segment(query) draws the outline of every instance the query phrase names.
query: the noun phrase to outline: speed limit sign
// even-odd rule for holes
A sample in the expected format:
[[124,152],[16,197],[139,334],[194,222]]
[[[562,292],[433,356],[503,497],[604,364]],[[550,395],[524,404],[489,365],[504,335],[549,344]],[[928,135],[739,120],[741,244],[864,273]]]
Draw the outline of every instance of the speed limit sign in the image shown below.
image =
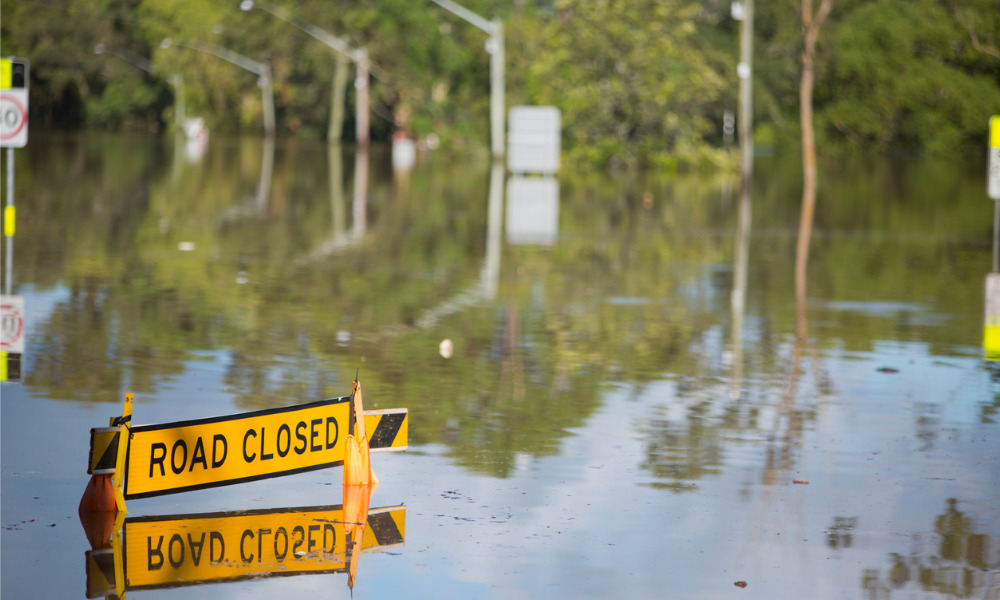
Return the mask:
[[28,64],[25,60],[13,58],[2,58],[0,62],[0,147],[7,147],[20,148],[26,146],[28,135]]

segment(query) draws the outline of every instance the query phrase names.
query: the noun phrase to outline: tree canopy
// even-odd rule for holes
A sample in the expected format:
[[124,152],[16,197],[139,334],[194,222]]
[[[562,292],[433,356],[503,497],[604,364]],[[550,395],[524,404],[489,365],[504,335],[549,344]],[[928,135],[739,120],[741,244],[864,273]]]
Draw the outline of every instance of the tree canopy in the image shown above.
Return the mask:
[[[257,3],[258,10],[241,11],[238,0],[6,0],[0,25],[2,53],[30,60],[32,127],[55,129],[166,130],[174,126],[181,97],[188,114],[205,118],[213,132],[260,134],[263,104],[255,75],[213,56],[183,47],[184,41],[223,47],[272,66],[279,137],[323,138],[329,120],[335,52],[264,9],[285,10],[367,52],[371,58],[373,137],[384,141],[399,129],[419,139],[434,133],[447,149],[485,152],[489,139],[489,36],[429,0],[360,0]],[[463,0],[460,4],[488,19],[503,19],[506,38],[506,104],[554,105],[563,111],[563,144],[568,161],[597,166],[635,168],[684,168],[725,163],[730,153],[722,132],[723,112],[736,108],[738,31],[727,2],[686,0]],[[815,111],[820,146],[934,154],[980,149],[989,115],[1000,111],[1000,0],[916,0],[903,6],[889,0],[839,0],[817,48]],[[755,20],[754,125],[758,145],[798,146],[797,87],[802,41],[796,3],[757,3]],[[353,99],[348,99],[348,120],[354,119]],[[344,129],[349,142],[354,132],[350,122]],[[150,72],[136,67],[148,59]]]

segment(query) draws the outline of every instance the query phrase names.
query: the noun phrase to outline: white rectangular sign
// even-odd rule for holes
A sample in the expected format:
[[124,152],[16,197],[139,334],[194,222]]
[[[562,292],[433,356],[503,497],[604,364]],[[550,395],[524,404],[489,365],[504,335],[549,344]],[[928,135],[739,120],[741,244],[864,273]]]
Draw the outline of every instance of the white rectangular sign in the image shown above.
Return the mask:
[[549,106],[516,106],[511,108],[509,115],[508,154],[508,169],[514,173],[530,173],[553,174],[559,169],[560,157],[561,115],[559,109]]

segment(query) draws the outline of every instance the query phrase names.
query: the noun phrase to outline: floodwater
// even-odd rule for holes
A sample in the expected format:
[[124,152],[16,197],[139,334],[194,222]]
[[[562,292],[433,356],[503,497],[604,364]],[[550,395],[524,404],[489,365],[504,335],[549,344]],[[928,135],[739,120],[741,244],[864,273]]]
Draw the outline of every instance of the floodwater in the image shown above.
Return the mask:
[[[212,139],[205,149],[132,136],[36,137],[16,155],[17,231],[13,247],[13,292],[24,299],[25,344],[21,383],[2,383],[2,598],[100,598],[118,589],[131,598],[980,598],[1000,598],[1000,366],[983,358],[984,284],[991,266],[992,204],[985,196],[985,160],[857,160],[824,167],[804,305],[796,305],[792,276],[800,190],[797,161],[759,156],[750,212],[724,177],[617,179],[562,171],[556,179],[515,179],[480,163],[450,164],[433,155],[408,173],[394,173],[385,149],[329,151],[321,144]],[[380,483],[370,500],[369,528],[379,534],[357,561],[353,591],[343,562],[310,567],[311,553],[291,551],[296,523],[335,523],[343,498],[341,467],[228,486],[129,501],[123,556],[92,548],[76,510],[86,483],[90,432],[121,412],[125,393],[135,393],[133,424],[153,424],[280,407],[347,395],[359,373],[367,409],[409,408],[409,450],[372,455]],[[210,544],[223,526],[244,534],[225,551]],[[265,554],[281,563],[269,572],[252,570]],[[198,537],[195,522],[214,523]]]

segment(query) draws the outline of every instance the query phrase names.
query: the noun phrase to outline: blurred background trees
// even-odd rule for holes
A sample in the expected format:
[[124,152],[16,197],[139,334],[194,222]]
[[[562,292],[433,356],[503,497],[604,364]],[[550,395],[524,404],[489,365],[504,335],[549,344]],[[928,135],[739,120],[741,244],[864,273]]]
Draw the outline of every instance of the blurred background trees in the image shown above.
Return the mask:
[[[262,103],[254,74],[206,54],[175,45],[162,47],[163,39],[216,44],[273,67],[279,137],[323,138],[327,133],[335,55],[331,49],[261,10],[241,11],[237,0],[5,0],[0,21],[1,53],[30,59],[32,128],[167,131],[176,126],[176,94],[183,94],[187,115],[203,117],[215,134],[260,134]],[[731,19],[729,2],[718,0],[463,0],[462,4],[483,17],[504,19],[507,42],[507,104],[553,104],[563,110],[564,148],[569,162],[602,167],[680,169],[724,163],[730,154],[723,135],[723,113],[737,105],[738,24]],[[988,116],[1000,111],[1000,0],[839,0],[816,50],[815,110],[817,143],[827,151],[863,149],[925,155],[982,150]],[[489,60],[485,34],[427,0],[346,0],[334,2],[273,0],[302,19],[369,51],[372,62],[372,138],[385,141],[397,130],[421,140],[434,133],[450,151],[486,153],[489,139]],[[755,137],[759,146],[799,149],[798,86],[801,63],[801,21],[796,2],[758,3],[755,20]],[[344,137],[353,141],[354,99],[349,97]],[[135,58],[150,60],[151,73],[135,66]],[[170,85],[170,75],[183,76],[183,88]]]

